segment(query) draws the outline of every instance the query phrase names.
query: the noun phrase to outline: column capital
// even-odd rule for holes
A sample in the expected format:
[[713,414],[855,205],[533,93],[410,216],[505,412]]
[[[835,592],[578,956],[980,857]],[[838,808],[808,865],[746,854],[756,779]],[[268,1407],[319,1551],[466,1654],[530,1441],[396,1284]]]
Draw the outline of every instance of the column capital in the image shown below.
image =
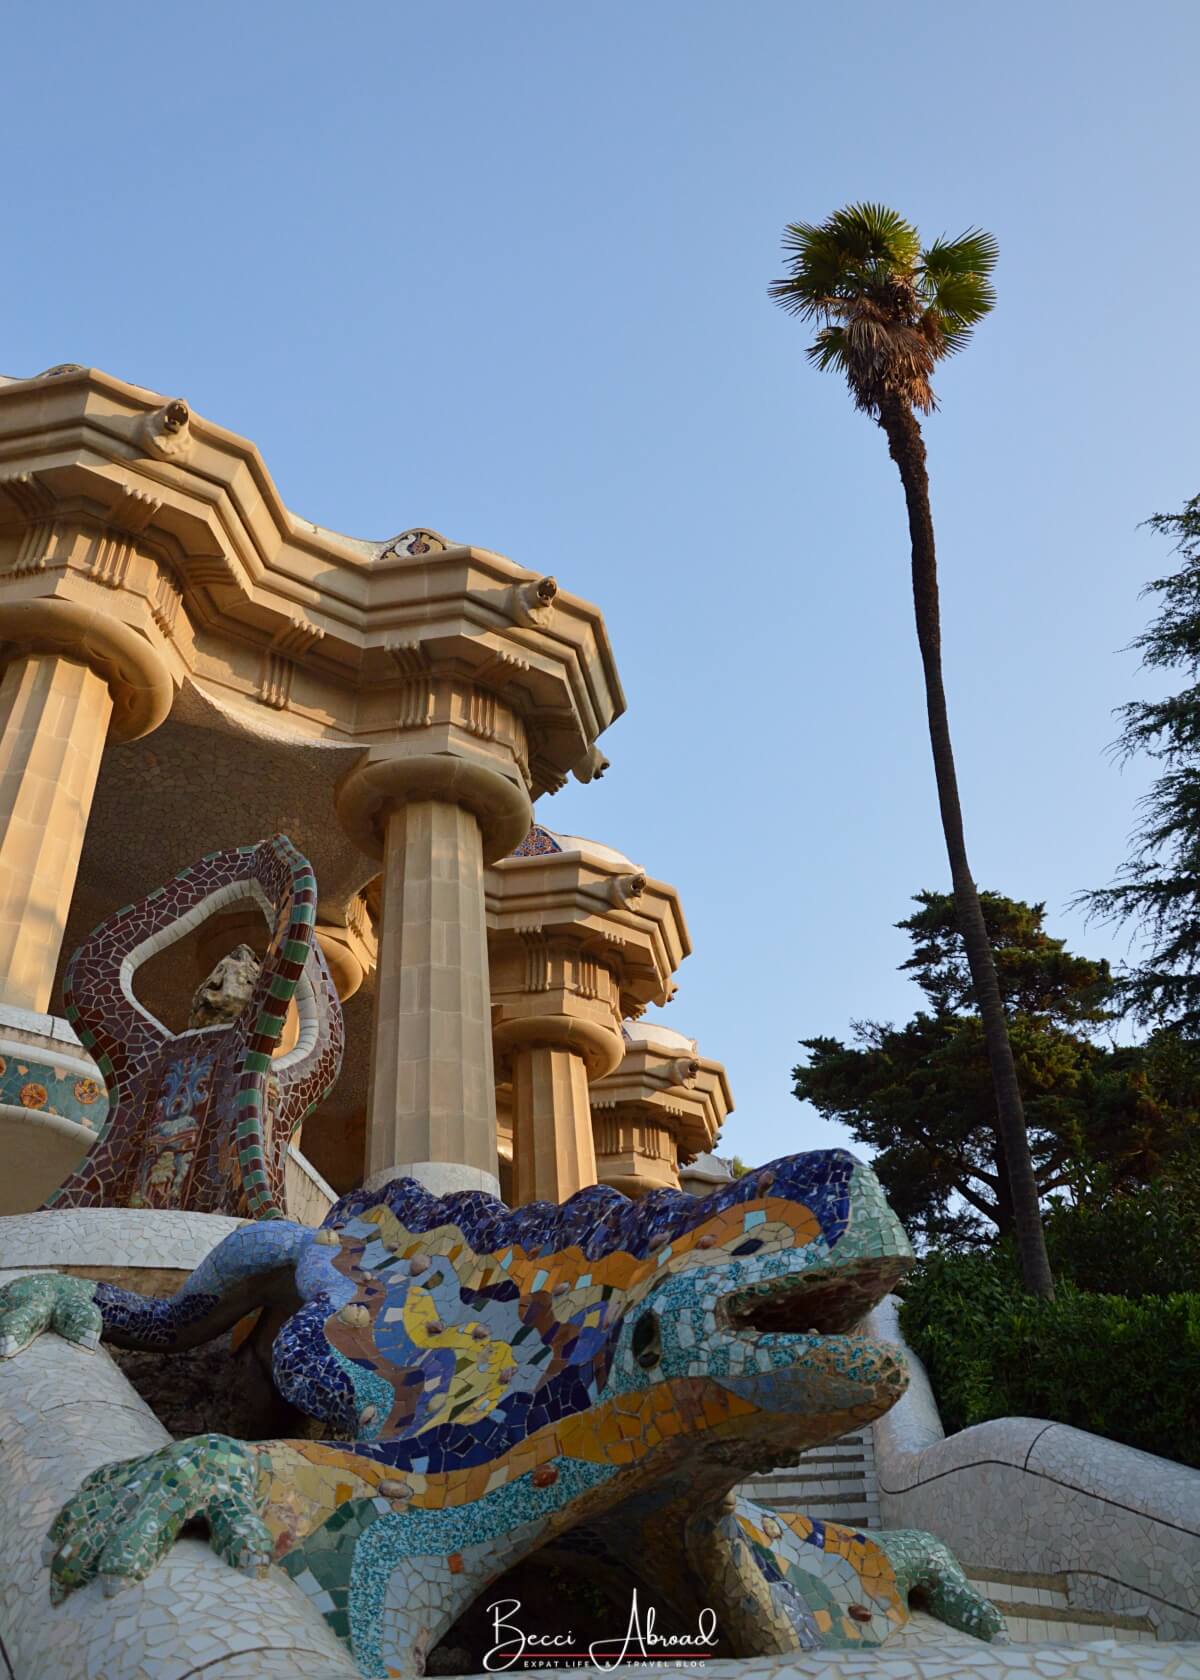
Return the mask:
[[714,1147],[722,1123],[734,1106],[727,1076],[721,1063],[700,1055],[694,1040],[657,1022],[627,1023],[625,1055],[619,1068],[591,1087],[599,1180],[634,1196],[665,1185],[678,1188],[678,1164]]
[[74,601],[54,596],[20,600],[0,599],[0,640],[6,644],[0,666],[27,653],[53,654],[87,666],[107,684],[113,704],[109,735],[116,742],[130,742],[152,732],[168,717],[174,697],[174,683],[166,662],[149,641],[130,625]]
[[362,984],[366,970],[361,956],[353,947],[354,936],[349,928],[318,922],[315,929],[315,937],[325,959],[340,1002],[345,1002],[358,991]]
[[607,1077],[621,1065],[626,1047],[619,1029],[591,1018],[563,1013],[532,1014],[494,1020],[492,1038],[496,1052],[508,1054],[519,1048],[530,1047],[567,1050],[579,1056],[586,1063],[588,1083]]
[[334,796],[338,817],[345,832],[367,855],[382,859],[388,813],[413,802],[431,802],[455,805],[468,810],[478,821],[483,838],[483,860],[488,863],[511,852],[527,834],[533,816],[529,796],[516,765],[493,764],[449,753],[367,755],[345,775]]

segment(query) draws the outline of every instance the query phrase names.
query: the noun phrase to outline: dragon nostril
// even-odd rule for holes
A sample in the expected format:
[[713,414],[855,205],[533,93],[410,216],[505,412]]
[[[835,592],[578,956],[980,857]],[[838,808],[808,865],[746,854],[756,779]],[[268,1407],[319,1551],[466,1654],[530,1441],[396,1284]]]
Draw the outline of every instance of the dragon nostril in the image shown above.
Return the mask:
[[638,1320],[633,1331],[631,1346],[632,1355],[637,1364],[644,1369],[654,1369],[662,1359],[661,1326],[657,1313],[648,1309]]

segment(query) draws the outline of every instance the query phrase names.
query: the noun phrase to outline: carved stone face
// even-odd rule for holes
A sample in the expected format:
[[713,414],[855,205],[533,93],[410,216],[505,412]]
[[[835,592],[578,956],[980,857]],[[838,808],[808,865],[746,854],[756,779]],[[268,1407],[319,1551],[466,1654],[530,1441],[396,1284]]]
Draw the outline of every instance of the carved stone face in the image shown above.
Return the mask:
[[188,1025],[193,1028],[232,1024],[248,1003],[261,968],[260,961],[251,947],[242,943],[221,960],[194,994]]

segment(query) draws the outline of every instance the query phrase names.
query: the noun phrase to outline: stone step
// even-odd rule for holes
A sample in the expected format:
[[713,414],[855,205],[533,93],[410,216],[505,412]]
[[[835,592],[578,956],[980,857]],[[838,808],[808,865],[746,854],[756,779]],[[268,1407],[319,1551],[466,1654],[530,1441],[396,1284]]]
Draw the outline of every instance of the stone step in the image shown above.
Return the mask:
[[776,1475],[757,1475],[749,1485],[756,1487],[810,1487],[827,1482],[862,1482],[862,1470],[848,1470],[840,1465],[817,1465],[811,1468],[806,1465],[798,1465],[794,1470],[784,1470]]
[[795,1462],[758,1473],[742,1484],[741,1490],[748,1497],[780,1512],[795,1512],[818,1520],[838,1523],[856,1529],[877,1529],[881,1526],[872,1435],[869,1425],[809,1451]]
[[1043,1588],[1062,1594],[1065,1598],[1069,1589],[1068,1577],[1063,1573],[1041,1573],[1009,1570],[995,1567],[963,1563],[964,1573],[973,1581],[985,1580],[1008,1587],[1020,1587]]
[[865,1501],[859,1502],[840,1501],[823,1503],[807,1501],[790,1505],[782,1501],[776,1503],[774,1508],[784,1513],[794,1512],[816,1521],[832,1523],[855,1530],[880,1529],[881,1523],[878,1506]]
[[979,1592],[994,1602],[1019,1602],[1049,1609],[1069,1609],[1069,1599],[1066,1592],[1043,1586],[1027,1586],[1019,1588],[989,1577],[971,1577],[972,1583]]
[[836,1463],[866,1466],[870,1461],[866,1455],[855,1448],[813,1450],[803,1455],[791,1465],[780,1465],[756,1473],[752,1480],[765,1476],[774,1476],[793,1473],[797,1468],[814,1463]]
[[979,1591],[991,1600],[1005,1617],[1014,1643],[1088,1642],[1107,1636],[1123,1641],[1155,1642],[1158,1633],[1150,1616],[1132,1611],[1082,1609],[1069,1603],[1067,1576],[1060,1574],[1042,1574],[965,1565],[965,1573]]
[[850,1482],[842,1484],[834,1482],[807,1485],[782,1491],[770,1501],[771,1506],[803,1510],[807,1504],[813,1507],[826,1506],[833,1502],[848,1506],[870,1505],[878,1507],[878,1498],[860,1483]]
[[[1116,1634],[1128,1632],[1154,1639],[1156,1635],[1154,1624],[1148,1617],[1113,1611],[1096,1611],[1068,1606],[1064,1608],[1041,1606],[1034,1603],[992,1599],[1007,1618],[1045,1623],[1054,1629],[1064,1622],[1088,1628],[1110,1630]],[[1098,1637],[1094,1631],[1089,1637]]]
[[756,1473],[753,1479],[768,1478],[797,1474],[803,1474],[813,1469],[826,1467],[857,1474],[863,1474],[868,1468],[867,1461],[860,1457],[847,1455],[836,1456],[814,1455],[806,1455],[791,1466],[779,1466],[773,1469]]

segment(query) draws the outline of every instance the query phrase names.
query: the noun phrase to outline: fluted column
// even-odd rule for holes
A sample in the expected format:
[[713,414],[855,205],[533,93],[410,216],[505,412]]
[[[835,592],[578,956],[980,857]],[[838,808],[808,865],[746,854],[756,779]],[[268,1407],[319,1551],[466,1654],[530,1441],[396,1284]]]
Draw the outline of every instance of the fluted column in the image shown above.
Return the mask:
[[577,1190],[597,1182],[586,1060],[580,1054],[560,1047],[524,1045],[513,1051],[511,1061],[513,1120],[514,1206],[538,1200],[562,1203]]
[[[536,1200],[562,1202],[581,1188],[597,1183],[596,1156],[588,1085],[620,1064],[622,1049],[619,1021],[611,1024],[568,1012],[586,1001],[563,989],[522,996],[502,993],[493,1006],[493,1042],[512,1088],[513,1206]],[[566,1006],[563,1013],[537,1013],[538,1005],[557,1002]]]
[[337,802],[342,823],[364,849],[381,849],[383,865],[372,1054],[367,1111],[367,1187],[410,1175],[438,1194],[469,1188],[499,1193],[484,882],[484,864],[512,849],[529,829],[530,805],[524,784],[504,767],[446,753],[367,758],[342,781]]
[[47,1011],[113,703],[105,681],[85,665],[54,654],[32,653],[10,662],[0,679],[0,1002],[39,1013]]
[[[401,1175],[440,1180],[439,1188],[479,1187],[496,1175],[494,1080],[488,1006],[486,927],[484,922],[482,834],[476,816],[459,806],[426,799],[400,806],[387,816],[378,966],[376,972],[376,1023],[368,1102],[367,1184]],[[452,1186],[445,1171],[430,1173],[433,1164],[461,1166],[481,1179]]]
[[162,660],[145,639],[128,626],[68,600],[0,600],[0,639],[11,650],[0,681],[0,1004],[43,1014],[47,1010],[106,738],[132,740],[158,726],[169,712],[174,686]]

